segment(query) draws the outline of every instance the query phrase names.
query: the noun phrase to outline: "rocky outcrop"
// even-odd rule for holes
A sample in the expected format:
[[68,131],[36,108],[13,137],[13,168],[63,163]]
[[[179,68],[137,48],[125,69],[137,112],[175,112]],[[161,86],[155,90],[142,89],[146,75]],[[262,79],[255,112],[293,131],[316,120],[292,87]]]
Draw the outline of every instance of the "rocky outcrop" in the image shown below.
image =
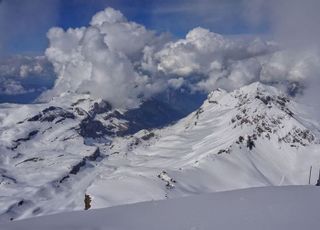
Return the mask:
[[28,119],[27,121],[32,122],[38,121],[43,122],[53,122],[55,119],[57,124],[58,123],[66,119],[75,119],[75,115],[72,113],[62,108],[53,106],[51,106],[43,110],[38,114]]
[[103,157],[100,152],[100,149],[98,148],[90,155],[85,157],[80,161],[76,164],[72,166],[72,167],[68,174],[62,177],[59,181],[59,183],[63,183],[66,179],[70,178],[70,175],[75,175],[79,173],[82,167],[89,163],[87,162],[92,162],[96,161],[100,158],[103,159]]
[[114,133],[112,132],[99,121],[89,117],[83,120],[82,120],[79,126],[79,133],[82,137],[87,138],[97,138],[102,137],[108,135],[113,135]]

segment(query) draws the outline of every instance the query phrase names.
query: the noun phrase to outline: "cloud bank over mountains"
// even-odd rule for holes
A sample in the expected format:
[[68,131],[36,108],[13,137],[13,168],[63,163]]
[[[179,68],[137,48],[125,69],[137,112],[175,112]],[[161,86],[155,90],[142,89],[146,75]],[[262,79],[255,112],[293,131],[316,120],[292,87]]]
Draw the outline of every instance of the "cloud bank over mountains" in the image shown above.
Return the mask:
[[51,87],[55,79],[55,75],[51,63],[43,56],[37,56],[33,57],[25,56],[18,55],[7,58],[0,59],[0,95],[19,95],[28,93],[39,92],[39,94],[46,89]]
[[116,107],[134,107],[138,105],[139,99],[142,95],[147,96],[159,91],[160,86],[156,86],[157,81],[151,81],[151,77],[143,74],[137,69],[143,53],[144,47],[149,46],[156,47],[165,40],[165,36],[156,36],[155,32],[147,30],[144,26],[129,21],[118,11],[108,8],[107,9],[94,15],[88,27],[86,27],[64,30],[60,28],[52,28],[48,33],[48,37],[50,42],[50,46],[46,51],[46,56],[53,64],[58,77],[55,88],[42,97],[46,98],[66,92],[90,92],[91,96],[103,98],[109,101]]
[[130,108],[138,106],[142,99],[146,99],[170,87],[177,89],[181,87],[188,87],[194,91],[200,90],[208,92],[219,87],[231,90],[256,81],[282,86],[293,83],[307,85],[310,79],[316,79],[315,74],[320,73],[319,64],[319,53],[317,49],[310,49],[298,50],[283,48],[275,43],[257,38],[237,38],[225,37],[200,27],[195,28],[188,32],[185,38],[176,40],[165,34],[161,34],[148,30],[144,26],[127,20],[122,13],[111,8],[107,8],[92,17],[90,24],[86,27],[66,29],[52,28],[47,35],[50,43],[46,53],[47,58],[53,65],[58,78],[53,89],[42,95],[42,100],[48,100],[53,97],[68,93],[89,93],[94,97],[106,99],[119,108]]

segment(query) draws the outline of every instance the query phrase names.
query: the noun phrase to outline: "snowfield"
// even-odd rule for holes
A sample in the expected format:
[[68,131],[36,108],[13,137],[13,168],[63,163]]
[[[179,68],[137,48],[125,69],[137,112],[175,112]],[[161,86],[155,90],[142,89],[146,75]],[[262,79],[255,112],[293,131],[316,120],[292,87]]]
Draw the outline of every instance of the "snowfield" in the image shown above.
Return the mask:
[[320,160],[317,123],[313,123],[298,114],[301,106],[285,97],[273,87],[269,87],[256,83],[231,93],[221,90],[214,91],[199,109],[174,125],[160,130],[152,130],[153,137],[146,141],[142,138],[151,133],[143,131],[125,140],[121,138],[114,138],[111,150],[114,154],[101,164],[110,171],[102,171],[88,188],[86,192],[93,197],[92,206],[100,208],[129,203],[178,197],[194,194],[206,193],[252,187],[279,185],[303,185],[308,184],[310,166],[314,166],[311,178],[311,183],[315,184],[317,179]]
[[135,120],[130,120],[125,111],[114,110],[107,102],[91,99],[89,95],[65,95],[55,98],[49,103],[26,105],[4,104],[0,106],[0,222],[71,211],[78,210],[103,208],[153,200],[162,200],[229,190],[264,186],[305,185],[309,184],[309,172],[312,165],[311,185],[316,183],[320,166],[319,141],[319,123],[306,115],[304,106],[298,103],[275,88],[259,83],[255,83],[230,92],[219,89],[209,94],[208,98],[198,110],[174,124],[160,129],[142,130],[136,133],[130,131],[142,126]]
[[273,187],[255,188],[215,193],[161,201],[153,201],[102,209],[85,211],[79,211],[48,216],[34,218],[2,224],[0,227],[3,230],[27,230],[31,229],[62,230],[139,230],[210,230],[214,229],[225,230],[271,230],[284,230],[319,229],[320,221],[319,217],[320,209],[319,188],[314,186],[285,186],[283,187]]

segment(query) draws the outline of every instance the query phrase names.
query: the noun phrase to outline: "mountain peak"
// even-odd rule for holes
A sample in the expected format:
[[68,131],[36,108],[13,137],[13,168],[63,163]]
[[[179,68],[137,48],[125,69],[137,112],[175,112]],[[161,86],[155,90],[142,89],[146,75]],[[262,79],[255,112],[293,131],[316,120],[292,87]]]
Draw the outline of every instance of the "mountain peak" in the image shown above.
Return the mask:
[[[211,126],[218,132],[217,129],[222,128],[221,132],[230,132],[229,138],[238,132],[238,135],[233,137],[231,144],[245,138],[250,141],[254,140],[265,139],[269,141],[276,146],[284,140],[291,148],[298,148],[318,142],[317,132],[309,130],[310,125],[305,122],[300,116],[295,114],[299,105],[283,94],[281,91],[274,87],[265,85],[257,82],[241,88],[229,93],[221,89],[213,91],[209,94],[208,98],[198,110],[185,119],[185,127],[193,129],[199,129],[196,127]],[[210,122],[219,120],[219,126]]]
[[283,92],[280,90],[272,86],[263,84],[264,83],[259,82],[255,82],[248,85],[244,86],[239,89],[234,91],[235,93],[252,95],[257,94],[274,95],[283,95]]
[[[156,129],[151,129],[179,115],[168,107],[156,101],[145,103],[139,108],[129,111],[116,111],[107,101],[90,99],[90,95],[73,95],[57,98],[48,103],[27,105],[7,105],[1,107],[0,114],[1,121],[0,126],[0,171],[2,178],[0,185],[0,192],[14,191],[14,196],[4,198],[1,202],[2,210],[0,219],[13,219],[52,213],[62,210],[83,209],[83,199],[90,194],[92,209],[155,199],[163,199],[201,193],[259,186],[276,185],[305,184],[311,165],[319,168],[320,156],[317,152],[319,147],[319,137],[317,131],[299,113],[300,105],[277,89],[260,83],[254,83],[231,92],[220,89],[211,92],[200,108],[174,124]],[[315,174],[311,179],[312,184],[315,180]]]

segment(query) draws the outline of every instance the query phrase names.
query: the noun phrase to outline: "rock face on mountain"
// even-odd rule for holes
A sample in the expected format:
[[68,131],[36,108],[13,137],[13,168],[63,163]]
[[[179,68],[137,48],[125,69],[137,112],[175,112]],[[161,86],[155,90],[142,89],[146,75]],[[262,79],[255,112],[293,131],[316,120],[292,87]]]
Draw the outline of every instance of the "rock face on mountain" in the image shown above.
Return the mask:
[[[98,208],[156,199],[164,199],[181,196],[240,188],[273,185],[307,184],[311,165],[316,171],[320,167],[319,140],[319,123],[311,120],[303,115],[303,106],[275,88],[255,83],[230,93],[220,89],[211,93],[200,108],[171,126],[162,127],[182,116],[179,112],[156,100],[145,102],[140,108],[128,111],[116,111],[108,102],[101,100],[92,100],[89,95],[74,95],[67,98],[57,98],[47,104],[18,105],[8,104],[0,104],[0,220],[3,221],[84,208],[85,197],[90,196],[90,208]],[[317,173],[312,171],[311,182],[316,183]]]

